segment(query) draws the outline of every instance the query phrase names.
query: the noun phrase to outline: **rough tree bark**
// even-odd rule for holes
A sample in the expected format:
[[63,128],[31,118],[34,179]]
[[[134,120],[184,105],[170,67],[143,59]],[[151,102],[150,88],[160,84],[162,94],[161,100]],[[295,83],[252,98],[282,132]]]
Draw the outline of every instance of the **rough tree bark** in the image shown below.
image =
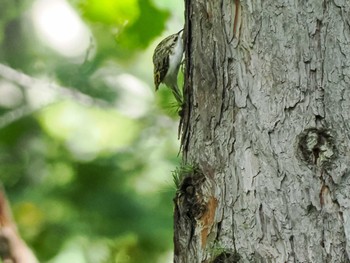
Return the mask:
[[186,174],[174,200],[175,208],[174,263],[219,262],[350,262],[350,40],[350,0],[186,0],[186,68],[184,92],[186,97],[182,120],[182,147],[184,164],[198,165],[198,169]]

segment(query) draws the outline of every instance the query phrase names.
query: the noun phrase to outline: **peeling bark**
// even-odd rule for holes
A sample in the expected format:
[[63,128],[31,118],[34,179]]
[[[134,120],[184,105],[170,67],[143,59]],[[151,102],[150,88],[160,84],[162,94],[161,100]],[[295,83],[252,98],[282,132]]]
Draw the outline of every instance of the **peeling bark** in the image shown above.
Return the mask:
[[[350,262],[350,135],[350,1],[340,0],[237,0],[186,0],[186,69],[184,90],[186,102],[183,110],[182,125],[182,146],[184,163],[198,165],[205,179],[204,183],[196,185],[194,191],[199,194],[204,212],[196,217],[187,216],[179,210],[175,219],[175,263],[215,262]],[[179,201],[177,194],[175,204]]]

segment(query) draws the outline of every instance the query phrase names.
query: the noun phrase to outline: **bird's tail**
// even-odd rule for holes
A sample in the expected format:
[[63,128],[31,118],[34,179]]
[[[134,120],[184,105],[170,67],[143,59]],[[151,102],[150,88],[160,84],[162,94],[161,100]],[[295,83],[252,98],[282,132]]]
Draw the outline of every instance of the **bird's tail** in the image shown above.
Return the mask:
[[177,85],[175,85],[172,87],[172,91],[176,100],[178,101],[179,104],[180,102],[180,106],[183,102],[183,98],[179,89]]

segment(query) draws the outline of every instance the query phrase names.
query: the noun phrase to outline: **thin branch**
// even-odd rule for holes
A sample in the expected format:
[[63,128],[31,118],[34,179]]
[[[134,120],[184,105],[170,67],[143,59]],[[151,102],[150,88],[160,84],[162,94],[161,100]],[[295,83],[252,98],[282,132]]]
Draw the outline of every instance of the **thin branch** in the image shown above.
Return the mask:
[[82,104],[89,106],[93,106],[107,108],[112,106],[105,101],[100,99],[96,99],[90,96],[71,88],[57,85],[57,84],[47,82],[47,81],[35,78],[28,75],[20,72],[10,67],[0,63],[0,77],[6,79],[26,88],[31,89],[35,89],[40,87],[40,89],[46,90],[49,92],[55,91],[60,96],[66,98],[72,99]]
[[[27,106],[29,105],[24,105],[8,112],[7,112],[0,116],[0,129],[2,129],[19,120],[34,113],[36,111],[40,109],[38,108],[34,108]],[[49,104],[44,104],[47,105]]]
[[28,116],[41,109],[53,103],[57,102],[59,98],[66,98],[71,99],[77,102],[87,106],[91,106],[103,108],[109,108],[112,106],[108,103],[100,99],[96,99],[90,96],[80,92],[72,88],[60,86],[56,84],[47,82],[47,81],[35,78],[28,75],[20,72],[10,67],[0,63],[0,77],[12,82],[16,83],[21,86],[28,89],[34,89],[39,90],[42,92],[50,93],[55,92],[55,98],[51,98],[45,102],[38,105],[24,105],[10,111],[0,116],[0,129],[4,128],[16,121],[24,117]]

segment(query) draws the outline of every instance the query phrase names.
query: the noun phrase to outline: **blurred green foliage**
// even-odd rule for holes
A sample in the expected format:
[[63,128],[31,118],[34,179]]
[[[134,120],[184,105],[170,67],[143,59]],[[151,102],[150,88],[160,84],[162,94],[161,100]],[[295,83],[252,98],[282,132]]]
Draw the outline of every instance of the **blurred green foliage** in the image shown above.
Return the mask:
[[[68,3],[63,0],[45,0],[52,4],[62,3],[69,7],[83,23],[90,35],[90,42],[82,54],[74,56],[63,55],[42,38],[34,22],[46,12],[33,13],[34,6],[43,5],[43,0],[2,0],[0,12],[0,63],[30,76],[31,82],[23,77],[12,77],[0,68],[0,182],[5,186],[21,235],[32,248],[41,262],[59,263],[64,262],[124,263],[171,262],[172,238],[172,199],[174,195],[171,174],[178,162],[177,113],[171,93],[162,88],[156,100],[153,96],[152,66],[151,61],[152,51],[160,37],[164,36],[166,27],[171,30],[167,33],[177,32],[182,25],[181,15],[182,4],[173,1],[153,0],[72,0]],[[56,83],[66,89],[52,89],[51,83]],[[87,95],[89,99],[81,98],[80,93]],[[62,15],[60,23],[69,18]],[[57,25],[52,25],[52,33]],[[48,22],[42,26],[50,27]]]

